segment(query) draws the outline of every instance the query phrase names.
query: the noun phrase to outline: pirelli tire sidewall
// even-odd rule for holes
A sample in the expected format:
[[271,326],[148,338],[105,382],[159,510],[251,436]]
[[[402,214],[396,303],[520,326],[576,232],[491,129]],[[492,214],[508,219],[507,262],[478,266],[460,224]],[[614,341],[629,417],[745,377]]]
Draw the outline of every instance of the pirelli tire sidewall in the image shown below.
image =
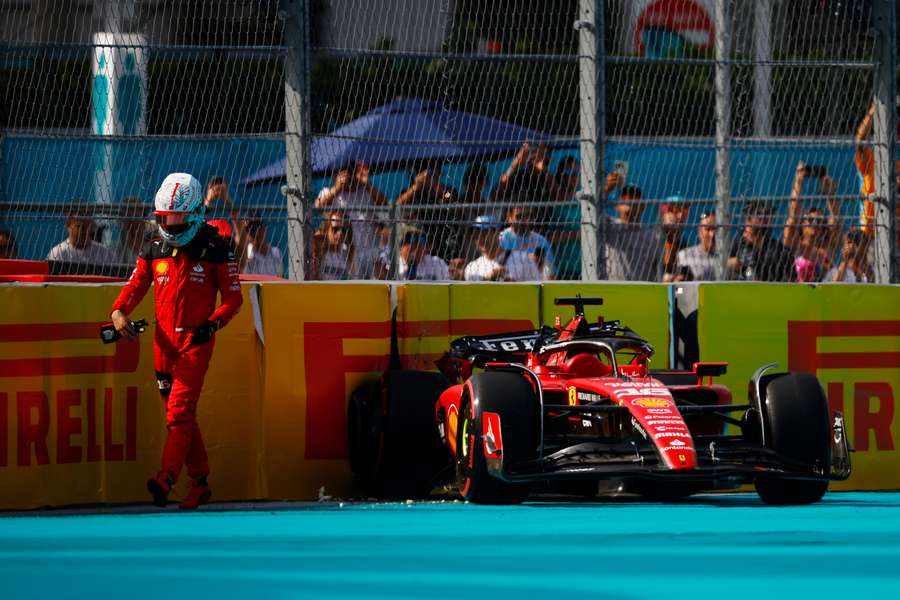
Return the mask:
[[515,504],[524,501],[530,490],[530,484],[508,483],[495,477],[489,470],[485,455],[483,429],[484,413],[494,413],[499,416],[502,441],[502,457],[504,466],[515,462],[536,459],[540,430],[540,410],[533,385],[523,374],[516,373],[487,371],[473,376],[466,382],[461,399],[459,425],[457,429],[457,475],[460,494],[468,501],[484,504]]

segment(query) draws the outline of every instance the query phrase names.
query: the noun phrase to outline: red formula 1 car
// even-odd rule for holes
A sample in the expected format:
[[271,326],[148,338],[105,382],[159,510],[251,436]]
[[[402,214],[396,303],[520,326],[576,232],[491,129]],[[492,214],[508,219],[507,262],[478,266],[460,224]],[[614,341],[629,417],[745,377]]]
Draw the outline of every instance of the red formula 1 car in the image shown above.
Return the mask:
[[583,306],[603,304],[600,298],[556,298],[556,305],[575,306],[575,317],[565,326],[510,334],[459,338],[438,364],[441,372],[389,371],[377,382],[354,391],[349,406],[349,446],[352,471],[374,491],[385,496],[419,496],[454,478],[464,499],[480,503],[519,503],[534,491],[594,494],[601,490],[627,491],[657,498],[684,497],[701,491],[729,489],[752,483],[765,503],[784,505],[813,503],[822,498],[830,480],[846,480],[852,472],[841,412],[830,416],[827,400],[816,377],[803,373],[768,373],[773,364],[757,370],[749,384],[749,404],[734,404],[729,389],[711,381],[726,371],[726,363],[696,363],[692,371],[649,371],[653,348],[633,331],[615,321],[588,322]]

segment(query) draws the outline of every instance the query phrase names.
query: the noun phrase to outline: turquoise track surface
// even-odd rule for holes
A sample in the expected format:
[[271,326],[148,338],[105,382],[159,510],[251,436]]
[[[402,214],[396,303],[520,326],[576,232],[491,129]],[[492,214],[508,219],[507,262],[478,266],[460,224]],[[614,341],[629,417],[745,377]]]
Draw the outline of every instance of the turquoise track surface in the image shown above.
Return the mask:
[[226,504],[193,514],[128,508],[119,511],[18,513],[0,516],[0,598],[209,598],[300,597],[393,598],[440,597],[455,599],[524,597],[656,598],[671,600],[686,598],[900,598],[900,493],[830,493],[821,503],[806,507],[766,507],[753,495],[703,496],[679,503],[662,504],[620,499],[591,503],[543,502],[508,508],[483,507],[458,503],[256,505],[250,510],[234,510]]

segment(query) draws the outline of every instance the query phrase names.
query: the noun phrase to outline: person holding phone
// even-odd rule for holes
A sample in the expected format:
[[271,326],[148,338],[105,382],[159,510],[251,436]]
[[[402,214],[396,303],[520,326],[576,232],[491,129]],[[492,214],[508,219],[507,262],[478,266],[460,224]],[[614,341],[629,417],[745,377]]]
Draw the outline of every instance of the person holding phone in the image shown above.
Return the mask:
[[442,161],[435,159],[428,159],[413,168],[409,186],[396,198],[397,206],[436,207],[431,209],[405,211],[406,215],[404,219],[410,226],[420,229],[429,241],[431,253],[443,260],[448,261],[462,254],[456,228],[452,227],[456,210],[451,207],[458,202],[459,195],[456,189],[441,182],[443,171]]
[[667,197],[660,207],[661,219],[661,225],[664,241],[662,260],[663,282],[671,282],[676,280],[677,274],[677,257],[679,252],[687,247],[686,227],[690,206],[682,195],[672,195]]
[[342,210],[349,216],[356,250],[350,270],[360,279],[374,279],[372,262],[368,259],[376,251],[376,225],[378,221],[378,214],[375,207],[386,206],[389,202],[388,198],[376,187],[371,183],[369,166],[364,161],[347,161],[335,174],[332,186],[323,187],[315,202],[315,208],[321,210]]
[[[609,280],[628,281],[657,281],[661,280],[662,262],[661,257],[664,250],[664,240],[658,225],[642,222],[647,204],[643,197],[642,189],[634,185],[627,185],[621,189],[618,201],[615,206],[617,217],[611,218],[605,215],[600,215],[607,220],[606,254],[607,262],[607,275]],[[611,178],[615,179],[619,176],[614,172],[607,177],[608,186]]]
[[[838,187],[823,165],[808,165],[801,161],[797,166],[791,193],[788,214],[783,231],[783,244],[794,256],[793,263],[797,282],[818,282],[830,268],[840,239],[840,228],[838,220],[839,209],[838,200],[834,197]],[[818,191],[826,194],[828,216],[827,220],[820,210],[814,207],[803,213],[802,201],[804,181],[808,178],[818,178]]]

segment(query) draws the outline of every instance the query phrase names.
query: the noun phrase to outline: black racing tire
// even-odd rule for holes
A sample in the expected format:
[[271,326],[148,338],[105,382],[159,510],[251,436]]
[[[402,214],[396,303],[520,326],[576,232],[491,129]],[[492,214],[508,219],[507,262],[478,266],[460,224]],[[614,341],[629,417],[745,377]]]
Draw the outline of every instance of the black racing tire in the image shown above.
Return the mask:
[[[767,382],[764,402],[763,415],[766,438],[766,446],[788,458],[808,465],[811,470],[820,469],[827,473],[831,463],[831,435],[830,416],[827,398],[816,376],[804,373],[790,373]],[[756,491],[764,502],[771,505],[804,505],[819,501],[827,491],[828,480],[796,479],[773,476],[758,476],[755,482]]]
[[348,456],[352,474],[366,490],[370,489],[374,481],[383,417],[381,409],[381,390],[380,381],[369,381],[352,391],[348,404],[347,412]]
[[528,483],[509,483],[495,477],[489,472],[485,455],[482,431],[482,419],[485,412],[497,413],[500,417],[504,463],[537,459],[540,411],[532,384],[522,374],[490,371],[472,376],[464,388],[460,403],[459,422],[457,429],[457,476],[460,493],[465,500],[480,504],[519,504],[527,498],[531,487]]
[[383,498],[424,498],[430,494],[434,479],[449,463],[449,455],[440,438],[435,418],[435,406],[440,396],[448,387],[447,379],[440,373],[420,371],[390,371],[383,376],[383,396],[386,401],[380,452],[375,475],[377,492]]

